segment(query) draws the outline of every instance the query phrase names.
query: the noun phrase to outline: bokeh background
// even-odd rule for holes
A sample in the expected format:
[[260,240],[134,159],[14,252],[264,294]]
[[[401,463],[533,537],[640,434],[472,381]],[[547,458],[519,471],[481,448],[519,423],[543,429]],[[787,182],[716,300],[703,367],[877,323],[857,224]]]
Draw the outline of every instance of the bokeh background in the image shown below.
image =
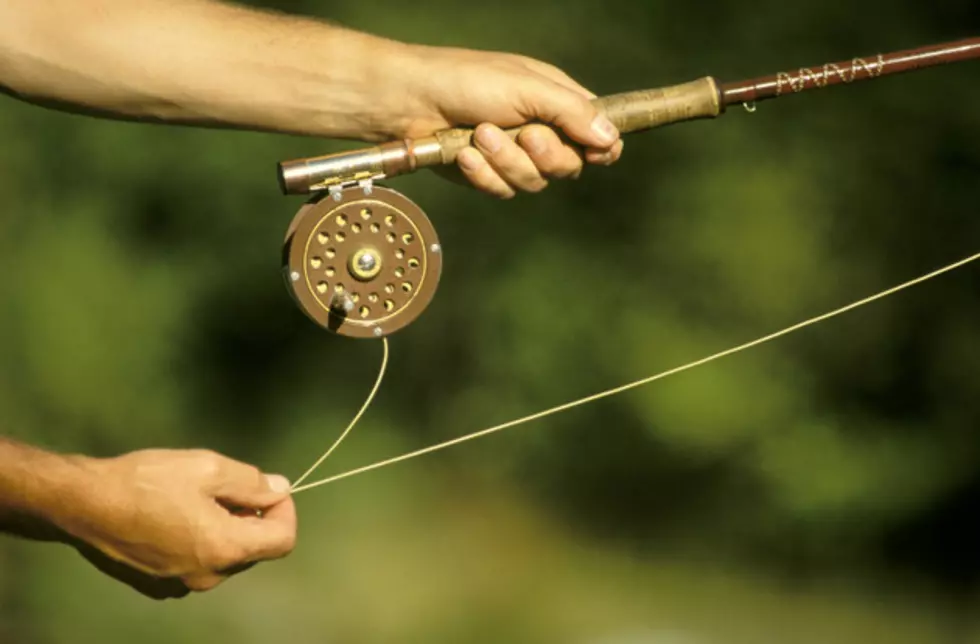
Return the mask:
[[[213,592],[173,602],[152,602],[98,573],[67,548],[0,539],[0,641],[21,644],[203,641],[320,643],[473,642],[609,644],[952,643],[979,641],[980,291],[976,268],[969,268],[772,344],[618,397],[495,436],[297,496],[301,535],[294,555],[237,577]],[[453,437],[687,362],[862,297],[977,251],[980,237],[980,66],[965,64],[762,104],[754,115],[735,109],[722,120],[682,125],[629,138],[621,164],[510,202],[498,202],[427,173],[391,182],[425,208],[443,237],[447,265],[437,298],[419,321],[393,338],[391,371],[374,407],[324,471],[335,472]],[[148,447],[207,447],[295,478],[330,443],[360,405],[376,374],[382,347],[320,332],[293,306],[281,282],[280,239],[301,201],[278,194],[273,165],[280,160],[349,148],[354,144],[274,135],[118,123],[47,111],[4,98],[0,103],[0,417],[3,433],[52,449],[107,455]],[[521,52],[558,64],[599,94],[669,84],[711,74],[725,81],[978,34],[980,11],[970,0],[828,2],[515,1],[478,2],[282,1],[261,3],[405,40]]]

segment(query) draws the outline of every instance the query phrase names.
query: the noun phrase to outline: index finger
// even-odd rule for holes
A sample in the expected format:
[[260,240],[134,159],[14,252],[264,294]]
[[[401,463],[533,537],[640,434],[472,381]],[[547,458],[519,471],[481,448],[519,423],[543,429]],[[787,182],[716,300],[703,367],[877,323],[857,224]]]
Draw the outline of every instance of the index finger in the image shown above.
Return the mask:
[[590,99],[594,99],[598,96],[582,85],[558,67],[542,61],[531,58],[524,59],[525,66],[534,71]]
[[537,80],[524,87],[520,94],[520,103],[527,118],[536,118],[555,125],[561,129],[572,139],[578,143],[592,148],[611,149],[620,138],[618,130],[609,119],[598,111],[588,98],[573,90],[543,76],[538,76]]

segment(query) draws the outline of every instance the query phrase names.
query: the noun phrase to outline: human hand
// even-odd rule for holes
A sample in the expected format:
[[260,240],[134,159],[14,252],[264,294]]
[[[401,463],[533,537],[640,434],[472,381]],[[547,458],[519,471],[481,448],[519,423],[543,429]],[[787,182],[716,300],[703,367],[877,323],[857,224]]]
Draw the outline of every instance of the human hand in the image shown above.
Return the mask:
[[[535,192],[545,189],[550,178],[578,178],[585,163],[610,165],[620,158],[624,144],[615,128],[590,102],[594,95],[556,67],[540,61],[517,55],[452,48],[413,47],[402,57],[410,61],[397,66],[404,89],[398,96],[402,116],[391,120],[398,125],[389,134],[394,138],[418,138],[449,127],[476,126],[475,146],[464,149],[458,156],[458,167],[465,179],[478,188],[500,198],[512,198],[518,191]],[[521,125],[531,121],[549,123],[557,127],[576,147],[561,139],[552,128],[538,123],[524,127],[515,143],[500,129]],[[405,102],[406,94],[414,99]]]
[[258,562],[285,557],[295,548],[296,516],[287,480],[280,476],[266,476],[256,468],[207,451],[143,450],[112,459],[90,461],[87,466],[93,475],[83,508],[66,508],[57,524],[86,558],[104,572],[153,598],[181,597],[192,591],[206,591]]

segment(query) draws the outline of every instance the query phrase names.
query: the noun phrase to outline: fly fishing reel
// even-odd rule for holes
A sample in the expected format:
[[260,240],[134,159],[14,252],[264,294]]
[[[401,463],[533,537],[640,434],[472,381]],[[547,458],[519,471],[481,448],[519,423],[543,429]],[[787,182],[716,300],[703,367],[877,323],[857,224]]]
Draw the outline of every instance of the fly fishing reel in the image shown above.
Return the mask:
[[301,310],[317,324],[340,335],[358,338],[381,338],[398,331],[417,319],[433,299],[440,279],[442,267],[442,249],[434,227],[420,207],[399,192],[388,188],[367,184],[322,193],[301,207],[288,229],[283,250],[283,270],[290,294]]

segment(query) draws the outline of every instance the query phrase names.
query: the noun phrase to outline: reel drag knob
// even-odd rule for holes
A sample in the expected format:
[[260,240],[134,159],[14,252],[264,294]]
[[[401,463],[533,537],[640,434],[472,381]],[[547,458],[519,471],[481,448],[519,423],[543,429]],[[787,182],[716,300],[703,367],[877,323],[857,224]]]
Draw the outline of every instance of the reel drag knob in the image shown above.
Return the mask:
[[283,250],[283,268],[288,289],[300,309],[317,324],[341,335],[359,338],[374,338],[387,336],[405,327],[419,317],[435,296],[442,269],[442,249],[433,226],[421,208],[397,191],[375,185],[369,195],[357,187],[315,197],[298,211],[287,232]]

